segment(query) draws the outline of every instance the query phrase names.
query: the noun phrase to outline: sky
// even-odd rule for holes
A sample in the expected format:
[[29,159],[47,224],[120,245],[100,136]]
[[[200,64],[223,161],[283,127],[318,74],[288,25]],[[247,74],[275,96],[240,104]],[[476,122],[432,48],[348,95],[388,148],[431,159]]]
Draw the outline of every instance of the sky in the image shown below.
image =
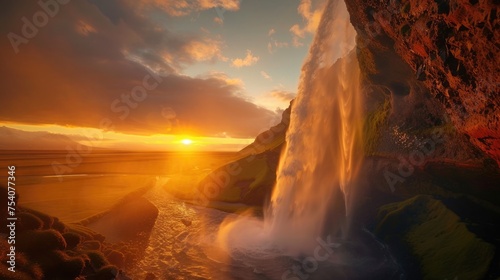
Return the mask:
[[321,15],[323,0],[151,0],[43,0],[39,1],[8,1],[2,5],[0,30],[5,36],[0,42],[0,77],[3,87],[0,96],[0,125],[27,131],[42,131],[73,136],[83,135],[87,131],[99,130],[107,141],[97,144],[103,147],[138,148],[155,142],[158,148],[174,149],[185,138],[193,138],[192,145],[202,149],[220,148],[237,149],[248,143],[260,132],[279,122],[281,114],[295,95],[302,65]]

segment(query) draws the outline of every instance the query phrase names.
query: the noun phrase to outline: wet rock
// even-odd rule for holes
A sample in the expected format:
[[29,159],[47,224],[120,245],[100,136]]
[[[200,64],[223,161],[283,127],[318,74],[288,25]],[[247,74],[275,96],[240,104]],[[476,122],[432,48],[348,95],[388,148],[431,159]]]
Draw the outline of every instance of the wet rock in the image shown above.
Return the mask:
[[[500,33],[495,31],[500,27],[500,21],[497,15],[498,5],[493,1],[443,0],[426,0],[390,1],[346,0],[352,23],[358,31],[359,41],[369,41],[361,48],[370,48],[370,52],[383,57],[394,50],[401,59],[415,71],[418,80],[422,81],[430,92],[435,102],[443,105],[451,121],[460,134],[469,136],[471,144],[480,149],[485,155],[500,164],[500,99],[498,95],[500,91],[500,62],[498,64]],[[384,13],[383,17],[372,15]],[[447,94],[450,89],[456,94]],[[425,69],[421,61],[426,61]],[[487,143],[480,139],[488,139]],[[372,29],[380,31],[373,33]]]
[[192,225],[192,221],[185,219],[181,219],[181,222],[187,227]]

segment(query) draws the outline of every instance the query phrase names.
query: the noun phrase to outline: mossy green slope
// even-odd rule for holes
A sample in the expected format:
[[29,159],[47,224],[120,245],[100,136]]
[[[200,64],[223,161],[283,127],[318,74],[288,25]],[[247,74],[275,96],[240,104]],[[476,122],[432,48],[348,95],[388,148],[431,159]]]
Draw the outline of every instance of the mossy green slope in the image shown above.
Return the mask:
[[376,152],[378,147],[380,136],[380,132],[382,127],[386,122],[389,116],[391,108],[391,103],[389,98],[386,98],[384,102],[379,105],[377,109],[369,113],[365,118],[363,130],[364,140],[364,145],[365,155],[374,155]]
[[378,225],[376,229],[376,234],[389,244],[406,246],[420,263],[420,270],[424,279],[452,279],[458,275],[464,279],[482,279],[487,272],[495,252],[495,247],[478,238],[468,230],[465,224],[461,222],[459,217],[451,211],[440,201],[426,195],[419,195],[402,202],[389,204],[380,208],[378,215]]
[[200,193],[204,195],[206,200],[230,203],[243,203],[249,205],[262,205],[265,199],[271,192],[276,179],[276,170],[279,159],[279,152],[281,148],[259,154],[247,156],[223,166],[215,170],[203,179],[198,186]]

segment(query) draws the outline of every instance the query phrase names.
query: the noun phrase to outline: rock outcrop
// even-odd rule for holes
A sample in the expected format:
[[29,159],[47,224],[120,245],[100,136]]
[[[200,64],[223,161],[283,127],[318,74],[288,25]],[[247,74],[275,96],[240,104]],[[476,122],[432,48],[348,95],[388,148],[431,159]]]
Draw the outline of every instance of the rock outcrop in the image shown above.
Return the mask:
[[[497,16],[498,4],[491,0],[405,0],[374,1],[370,0],[347,0],[346,3],[351,17],[351,21],[358,33],[358,48],[371,54],[378,53],[396,52],[413,71],[415,77],[423,82],[430,92],[433,99],[445,108],[455,128],[473,144],[500,165],[500,80],[500,64],[498,60],[500,48],[499,20]],[[365,66],[365,72],[377,72],[377,68]]]

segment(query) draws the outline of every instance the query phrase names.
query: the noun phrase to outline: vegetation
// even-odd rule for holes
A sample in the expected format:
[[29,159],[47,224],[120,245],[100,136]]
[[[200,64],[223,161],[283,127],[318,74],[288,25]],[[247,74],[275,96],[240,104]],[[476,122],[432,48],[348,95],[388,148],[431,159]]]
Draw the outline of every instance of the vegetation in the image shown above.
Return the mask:
[[[214,171],[200,182],[199,186],[199,190],[202,194],[206,195],[208,200],[212,200],[231,203],[244,203],[250,205],[261,205],[266,194],[270,193],[275,182],[276,176],[276,166],[271,166],[270,162],[275,162],[269,158],[273,156],[269,152],[257,155],[251,155],[233,162]],[[212,197],[206,191],[213,188],[217,194]]]
[[[357,48],[357,56],[360,68],[362,75],[367,76],[373,75],[378,73],[378,72],[375,61],[374,56],[369,47],[366,46]],[[365,43],[363,42],[359,42],[357,43],[362,45]],[[366,39],[358,38],[358,40],[364,40]]]
[[381,133],[380,132],[381,129],[386,122],[389,116],[391,108],[391,103],[389,98],[386,98],[382,104],[375,110],[367,115],[364,124],[363,132],[364,138],[364,147],[365,155],[369,156],[375,154],[377,149]]
[[427,195],[419,195],[410,199],[397,203],[388,204],[380,208],[378,215],[378,225],[375,233],[391,245],[396,246],[406,245],[419,264],[423,279],[452,279],[457,275],[466,279],[482,279],[488,270],[495,252],[494,246],[485,242],[469,231],[466,226],[457,215],[448,209],[442,202]]

